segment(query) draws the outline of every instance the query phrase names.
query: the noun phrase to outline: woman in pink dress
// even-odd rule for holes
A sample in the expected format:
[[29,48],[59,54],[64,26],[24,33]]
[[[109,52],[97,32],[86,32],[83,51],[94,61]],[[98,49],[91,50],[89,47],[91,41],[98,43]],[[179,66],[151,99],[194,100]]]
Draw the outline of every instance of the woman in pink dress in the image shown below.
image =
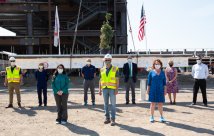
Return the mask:
[[[168,65],[169,63],[169,67],[166,68],[165,73],[167,84],[166,83],[167,88],[167,92],[169,97],[170,103],[171,104],[176,104],[176,93],[178,93],[178,89],[177,76],[177,69],[173,67],[173,63],[174,64],[172,60],[169,60]],[[173,99],[174,97],[173,101],[174,100],[172,103],[171,93],[173,93]]]

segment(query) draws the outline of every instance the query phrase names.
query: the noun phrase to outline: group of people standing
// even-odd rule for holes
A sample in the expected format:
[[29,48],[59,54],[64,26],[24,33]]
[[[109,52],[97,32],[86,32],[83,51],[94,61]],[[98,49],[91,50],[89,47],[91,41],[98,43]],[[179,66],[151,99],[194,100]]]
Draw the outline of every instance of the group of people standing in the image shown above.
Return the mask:
[[[176,104],[176,93],[178,92],[177,73],[177,69],[173,67],[173,62],[171,59],[168,63],[169,66],[163,72],[163,65],[161,60],[157,59],[153,61],[152,69],[148,75],[147,94],[149,95],[150,107],[150,122],[154,122],[154,115],[155,105],[158,104],[158,109],[160,113],[160,122],[164,122],[166,121],[163,115],[163,104],[165,101],[165,95],[168,93],[170,104]],[[116,123],[115,121],[116,111],[116,95],[118,94],[119,82],[119,68],[112,65],[112,57],[110,54],[106,54],[103,59],[104,65],[100,70],[99,91],[99,95],[103,95],[104,103],[105,119],[104,124],[109,124],[110,122],[113,127]],[[70,80],[66,73],[65,67],[61,64],[57,66],[52,77],[52,87],[54,96],[56,103],[58,115],[57,114],[56,124],[66,124],[68,119],[67,105],[69,94],[69,88]],[[15,89],[17,96],[18,105],[21,109],[20,85],[22,78],[21,67],[15,65],[15,59],[16,58],[12,57],[9,59],[11,66],[6,68],[6,76],[4,85],[8,86],[9,94],[9,105],[5,108],[13,108],[13,93]],[[193,101],[192,105],[196,105],[196,100],[199,87],[200,87],[202,92],[204,105],[207,106],[206,89],[206,79],[208,76],[208,69],[206,65],[201,62],[202,58],[198,56],[197,60],[197,64],[194,65],[192,69],[192,75],[195,79],[195,83],[193,89]],[[129,104],[129,94],[130,88],[132,95],[132,104],[136,104],[135,91],[135,86],[137,79],[138,68],[136,63],[133,63],[131,55],[127,57],[127,63],[124,64],[123,69],[124,78],[126,94],[125,97],[126,103],[124,104]],[[92,105],[95,106],[95,86],[96,68],[91,63],[91,59],[86,59],[86,65],[82,69],[82,76],[84,79],[84,106],[88,106],[88,90],[90,87],[91,95]],[[49,78],[49,74],[47,72],[44,68],[44,63],[39,63],[38,70],[34,73],[37,81],[37,89],[39,106],[43,106],[41,105],[47,106],[47,82]],[[109,110],[109,99],[111,104],[111,117]],[[171,94],[173,94],[173,98],[172,100]],[[42,93],[43,95],[43,102],[42,99]]]

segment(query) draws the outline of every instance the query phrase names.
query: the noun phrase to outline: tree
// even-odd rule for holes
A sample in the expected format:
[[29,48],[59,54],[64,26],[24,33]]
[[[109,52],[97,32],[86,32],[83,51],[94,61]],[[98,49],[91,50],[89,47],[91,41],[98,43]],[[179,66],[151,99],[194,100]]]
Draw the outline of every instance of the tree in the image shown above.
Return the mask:
[[113,36],[113,32],[114,33],[110,24],[109,25],[109,21],[111,18],[112,14],[108,13],[106,13],[106,17],[105,15],[106,21],[105,20],[101,28],[100,43],[100,47],[101,51],[104,50],[108,50],[110,49],[110,45],[112,41]]

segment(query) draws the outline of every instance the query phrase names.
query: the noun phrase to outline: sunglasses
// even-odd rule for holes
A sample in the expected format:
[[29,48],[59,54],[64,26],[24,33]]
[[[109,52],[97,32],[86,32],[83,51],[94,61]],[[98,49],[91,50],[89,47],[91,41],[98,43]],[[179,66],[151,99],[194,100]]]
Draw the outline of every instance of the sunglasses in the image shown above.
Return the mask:
[[9,61],[12,62],[16,62],[14,61]]

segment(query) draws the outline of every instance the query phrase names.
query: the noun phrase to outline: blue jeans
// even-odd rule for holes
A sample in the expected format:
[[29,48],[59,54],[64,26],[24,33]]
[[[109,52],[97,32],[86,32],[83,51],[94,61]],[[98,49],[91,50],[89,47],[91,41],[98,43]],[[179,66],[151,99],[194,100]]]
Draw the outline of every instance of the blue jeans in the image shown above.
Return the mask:
[[113,89],[103,89],[104,106],[105,113],[106,119],[110,119],[109,110],[109,99],[110,97],[111,107],[111,119],[115,119],[116,109],[116,99],[115,90]]

